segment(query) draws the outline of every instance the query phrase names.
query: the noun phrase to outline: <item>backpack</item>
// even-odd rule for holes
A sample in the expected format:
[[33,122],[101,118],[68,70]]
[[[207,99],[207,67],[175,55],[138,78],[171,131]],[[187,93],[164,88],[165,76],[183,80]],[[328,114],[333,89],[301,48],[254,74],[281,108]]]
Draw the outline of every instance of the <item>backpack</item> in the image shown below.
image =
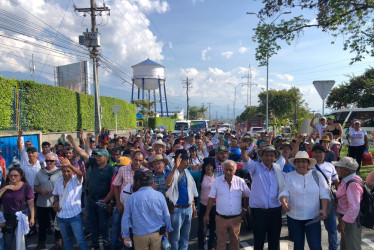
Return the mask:
[[363,189],[363,198],[360,204],[360,208],[359,217],[360,221],[359,221],[361,225],[367,228],[373,229],[374,227],[374,193],[369,191],[369,188],[361,181],[352,179],[346,183],[346,188],[348,188],[348,186],[351,182],[358,183]]

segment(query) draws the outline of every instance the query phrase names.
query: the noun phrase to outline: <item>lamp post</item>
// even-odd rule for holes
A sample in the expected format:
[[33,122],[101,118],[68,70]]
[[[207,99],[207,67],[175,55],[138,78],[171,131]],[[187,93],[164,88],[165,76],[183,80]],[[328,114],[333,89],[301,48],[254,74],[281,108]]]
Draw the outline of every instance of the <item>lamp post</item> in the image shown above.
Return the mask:
[[[268,131],[269,121],[269,105],[268,101],[269,97],[268,87],[269,77],[269,55],[270,54],[266,53],[266,131]],[[278,15],[270,24],[266,24],[265,20],[260,16],[256,13],[252,12],[248,12],[245,14],[252,15],[256,15],[262,22],[268,26],[272,25],[281,15],[285,14],[289,14],[292,12],[283,12]]]
[[243,86],[243,83],[239,83],[235,85],[236,84],[230,83],[226,83],[232,86],[233,88],[234,86],[234,100],[233,105],[234,121],[235,124],[235,118],[236,118],[235,114],[236,104],[236,89],[241,86]]

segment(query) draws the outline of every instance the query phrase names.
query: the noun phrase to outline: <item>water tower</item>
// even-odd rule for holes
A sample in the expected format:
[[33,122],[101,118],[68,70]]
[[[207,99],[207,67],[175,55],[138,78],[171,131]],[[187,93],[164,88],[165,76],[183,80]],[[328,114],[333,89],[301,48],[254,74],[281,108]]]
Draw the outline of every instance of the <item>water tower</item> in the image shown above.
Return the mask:
[[[136,84],[138,91],[138,100],[140,99],[145,100],[145,91],[149,92],[148,93],[148,100],[151,101],[151,91],[153,91],[153,99],[155,103],[154,110],[156,114],[157,110],[156,93],[157,88],[159,92],[159,100],[161,111],[161,116],[164,117],[163,105],[163,101],[166,105],[166,116],[168,116],[168,108],[165,81],[164,71],[165,67],[149,59],[144,61],[132,66],[133,70],[133,74],[132,91],[131,101],[135,100],[134,99],[134,89]],[[162,97],[162,88],[163,86],[164,97],[164,102]]]

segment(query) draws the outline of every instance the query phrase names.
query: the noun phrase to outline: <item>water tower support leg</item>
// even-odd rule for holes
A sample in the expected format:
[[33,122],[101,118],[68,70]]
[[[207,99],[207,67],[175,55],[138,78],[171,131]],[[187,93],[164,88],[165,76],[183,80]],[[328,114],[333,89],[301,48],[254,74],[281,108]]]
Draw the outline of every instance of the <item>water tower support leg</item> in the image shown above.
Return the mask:
[[162,96],[161,83],[161,79],[158,79],[159,87],[160,102],[161,110],[161,117],[165,116],[163,114]]
[[138,101],[140,98],[140,87],[138,87]]
[[148,100],[150,103],[150,90],[148,90]]
[[132,89],[131,102],[133,101],[134,93],[134,79],[132,82]]
[[155,104],[154,109],[156,115],[157,112],[157,106],[156,97],[155,88],[153,91],[154,102]]
[[142,78],[142,100],[144,100],[144,78]]
[[167,98],[166,89],[166,84],[164,81],[164,87],[163,85],[164,89],[164,94],[166,106],[166,116],[169,117],[168,108]]

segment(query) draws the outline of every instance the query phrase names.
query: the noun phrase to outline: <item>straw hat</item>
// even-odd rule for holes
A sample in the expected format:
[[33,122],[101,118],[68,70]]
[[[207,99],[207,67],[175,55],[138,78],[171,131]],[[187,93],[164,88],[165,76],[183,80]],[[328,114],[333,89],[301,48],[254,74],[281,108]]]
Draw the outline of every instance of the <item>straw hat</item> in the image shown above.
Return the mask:
[[155,154],[157,155],[152,156],[152,160],[149,162],[151,165],[155,162],[159,161],[163,161],[165,164],[166,165],[170,164],[169,163],[169,160],[165,158],[162,158],[164,157],[160,154]]
[[160,139],[156,141],[152,144],[153,149],[156,145],[162,145],[160,146],[166,147],[164,142]]
[[276,148],[272,145],[267,145],[262,149],[258,150],[258,154],[261,159],[264,152],[273,152],[275,153],[275,157],[277,161],[281,155],[281,151],[274,149]]
[[295,158],[291,158],[289,159],[289,163],[294,166],[295,166],[295,163],[294,163],[296,159],[307,159],[309,161],[309,165],[308,168],[310,169],[314,167],[316,165],[317,161],[313,158],[309,158],[309,156],[307,152],[305,151],[300,151],[296,154]]

